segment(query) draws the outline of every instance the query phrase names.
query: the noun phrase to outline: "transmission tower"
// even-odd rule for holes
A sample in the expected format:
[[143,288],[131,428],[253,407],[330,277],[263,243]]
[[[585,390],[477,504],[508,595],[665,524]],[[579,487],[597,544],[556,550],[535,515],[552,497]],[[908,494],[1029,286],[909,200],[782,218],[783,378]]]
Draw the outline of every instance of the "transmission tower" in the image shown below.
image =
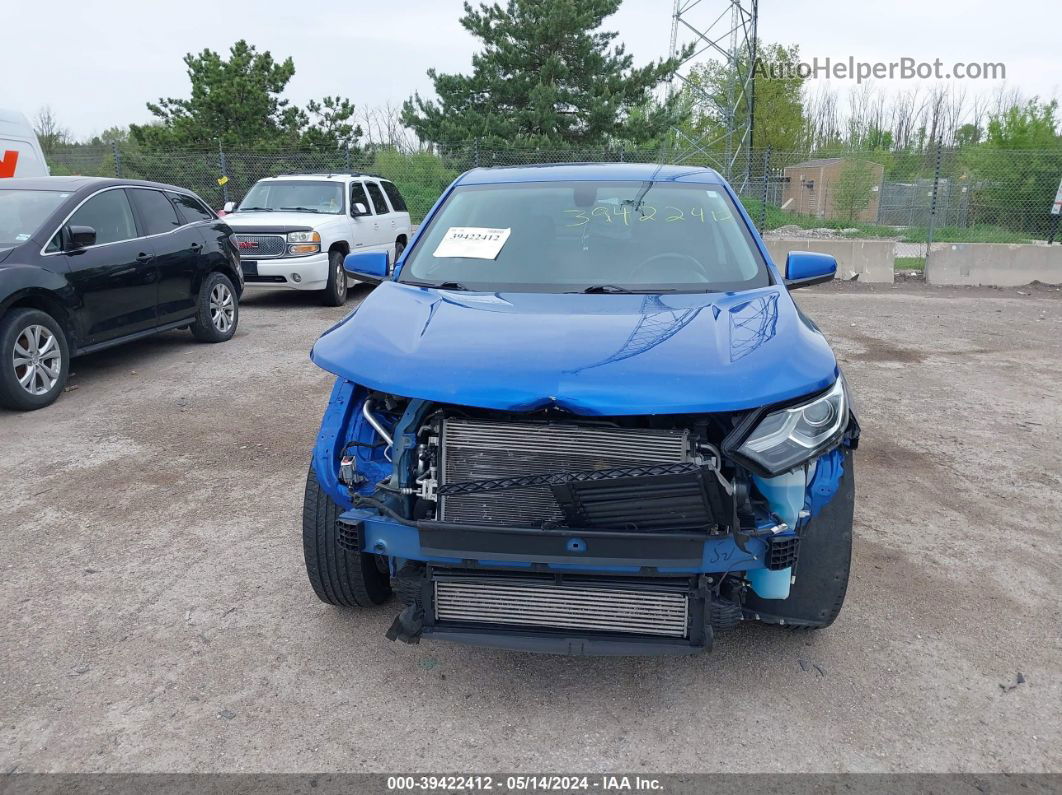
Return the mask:
[[[669,96],[687,86],[693,99],[694,117],[707,117],[717,121],[721,131],[702,136],[692,136],[675,128],[675,162],[682,162],[696,156],[705,159],[739,188],[745,187],[752,148],[755,104],[755,68],[757,53],[758,0],[675,0],[672,15],[670,58],[682,57],[689,44],[693,45],[692,53],[680,61],[669,85]],[[723,66],[732,76],[722,97],[712,95],[703,85],[689,79],[691,68],[704,60],[703,56],[721,60]]]

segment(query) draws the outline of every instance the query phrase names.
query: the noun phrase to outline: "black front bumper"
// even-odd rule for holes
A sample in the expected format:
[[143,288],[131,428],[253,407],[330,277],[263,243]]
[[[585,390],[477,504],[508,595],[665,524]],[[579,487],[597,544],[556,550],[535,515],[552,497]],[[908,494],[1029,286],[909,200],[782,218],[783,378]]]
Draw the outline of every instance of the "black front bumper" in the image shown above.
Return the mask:
[[467,525],[425,520],[417,523],[422,551],[429,556],[482,560],[524,560],[539,563],[577,563],[587,566],[630,566],[699,569],[702,563],[705,542],[711,537],[702,532],[683,532],[675,533],[558,529],[523,528]]

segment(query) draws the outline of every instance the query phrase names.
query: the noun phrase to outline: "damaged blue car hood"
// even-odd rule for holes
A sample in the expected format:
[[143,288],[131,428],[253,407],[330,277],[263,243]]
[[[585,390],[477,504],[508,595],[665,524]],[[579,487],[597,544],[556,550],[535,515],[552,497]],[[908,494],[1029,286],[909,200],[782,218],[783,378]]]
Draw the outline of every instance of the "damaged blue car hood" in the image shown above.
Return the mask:
[[824,338],[798,311],[783,287],[776,286],[735,293],[687,294],[568,294],[460,292],[417,287],[386,280],[348,317],[317,340],[310,358],[323,369],[372,389],[407,397],[485,408],[526,411],[553,405],[579,415],[613,416],[731,411],[775,403],[827,388],[837,377],[836,361]]

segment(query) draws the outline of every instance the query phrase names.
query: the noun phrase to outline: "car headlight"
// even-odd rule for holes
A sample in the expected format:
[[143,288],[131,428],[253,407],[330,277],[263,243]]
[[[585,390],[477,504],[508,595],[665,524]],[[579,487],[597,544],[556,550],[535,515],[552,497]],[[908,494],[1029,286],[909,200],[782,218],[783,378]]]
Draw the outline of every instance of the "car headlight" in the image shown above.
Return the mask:
[[291,232],[287,234],[287,242],[292,243],[320,243],[321,237],[319,233],[315,231],[300,231],[298,232]]
[[767,414],[736,451],[761,466],[771,474],[786,472],[835,444],[843,434],[847,426],[848,414],[847,398],[842,377],[838,378],[834,385],[826,392],[813,400]]

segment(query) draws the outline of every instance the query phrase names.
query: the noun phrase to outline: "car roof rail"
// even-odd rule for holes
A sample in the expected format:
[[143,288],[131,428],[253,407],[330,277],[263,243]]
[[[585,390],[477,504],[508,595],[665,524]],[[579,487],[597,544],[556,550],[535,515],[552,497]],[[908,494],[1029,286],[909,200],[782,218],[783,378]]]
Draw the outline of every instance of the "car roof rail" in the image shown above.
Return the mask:
[[334,177],[339,176],[362,177],[369,177],[391,181],[390,179],[379,174],[367,172],[348,172],[339,171],[335,172],[311,172],[279,173],[267,178],[292,177]]

